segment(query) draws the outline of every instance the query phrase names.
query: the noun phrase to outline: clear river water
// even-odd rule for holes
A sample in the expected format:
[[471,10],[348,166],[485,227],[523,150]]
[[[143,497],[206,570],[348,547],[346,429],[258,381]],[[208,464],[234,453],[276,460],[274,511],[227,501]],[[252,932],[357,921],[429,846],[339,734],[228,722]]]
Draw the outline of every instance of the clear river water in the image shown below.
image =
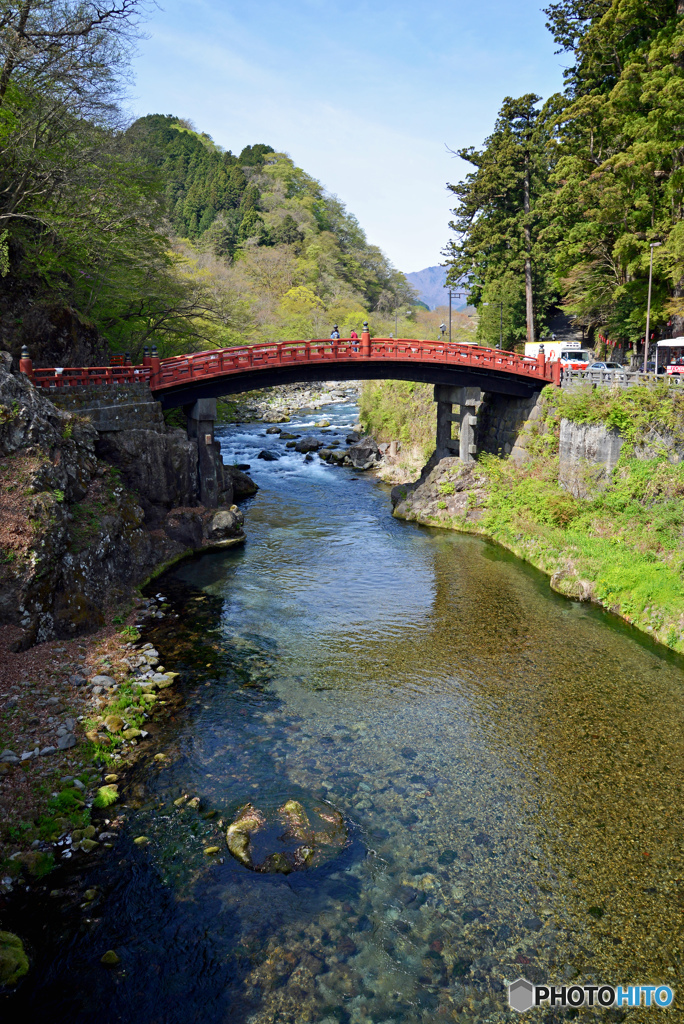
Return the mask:
[[[519,975],[540,982],[665,983],[679,990],[682,984],[684,663],[610,616],[554,595],[542,575],[486,541],[393,520],[387,487],[368,476],[303,458],[258,424],[220,430],[226,461],[249,464],[260,493],[245,503],[247,545],[185,562],[154,584],[180,615],[148,631],[167,669],[180,671],[182,703],[158,729],[149,757],[139,762],[123,795],[124,834],[112,851],[73,868],[73,902],[49,913],[35,942],[33,981],[4,1004],[11,1020],[169,1024],[422,1024],[435,1021],[490,1022],[512,1020],[504,986]],[[297,800],[311,815],[338,811],[344,818],[347,842],[310,867],[287,874],[252,872],[226,848],[225,829],[247,802],[273,823],[286,800]],[[341,404],[324,410],[332,425],[326,438],[343,440],[357,408]],[[319,432],[305,416],[283,428],[294,433]],[[115,949],[122,963],[114,970],[99,964],[104,950]],[[654,1020],[658,1010],[629,1010],[628,1021]],[[684,1020],[680,995],[664,1019]],[[77,893],[96,885],[97,900],[83,904]],[[271,463],[255,458],[264,446],[281,456]],[[622,1016],[592,1010],[589,1019],[622,1020]],[[166,762],[152,761],[155,750],[167,751]],[[546,1010],[545,1022],[568,1019]],[[282,842],[272,826],[269,843]]]

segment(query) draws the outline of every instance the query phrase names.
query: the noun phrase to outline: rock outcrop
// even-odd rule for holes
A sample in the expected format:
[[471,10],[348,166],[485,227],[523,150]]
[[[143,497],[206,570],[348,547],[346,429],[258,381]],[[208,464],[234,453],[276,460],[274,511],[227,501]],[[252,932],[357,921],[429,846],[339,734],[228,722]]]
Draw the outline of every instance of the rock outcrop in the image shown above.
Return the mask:
[[232,505],[234,493],[253,493],[257,486],[244,473],[220,463],[220,499],[225,511],[207,510],[198,502],[197,445],[187,440],[181,431],[130,430],[99,435],[87,419],[59,409],[21,373],[11,372],[11,358],[5,354],[0,360],[0,623],[16,623],[25,629],[22,647],[57,636],[69,636],[101,626],[107,607],[118,603],[158,565],[187,551],[243,538],[241,515]]

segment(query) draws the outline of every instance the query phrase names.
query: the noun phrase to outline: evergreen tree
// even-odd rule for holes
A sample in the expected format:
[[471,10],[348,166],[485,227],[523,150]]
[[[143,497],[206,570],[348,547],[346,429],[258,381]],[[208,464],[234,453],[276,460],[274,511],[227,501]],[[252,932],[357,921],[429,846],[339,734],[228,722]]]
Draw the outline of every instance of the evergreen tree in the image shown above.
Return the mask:
[[[485,290],[493,294],[503,291],[510,292],[514,280],[524,281],[525,305],[524,327],[528,342],[535,338],[535,320],[544,315],[552,288],[548,253],[540,236],[543,225],[541,201],[547,190],[550,166],[549,135],[550,108],[538,111],[539,96],[528,94],[516,99],[505,99],[491,136],[487,138],[481,152],[472,147],[459,150],[458,155],[476,167],[461,183],[448,186],[459,201],[450,226],[460,237],[448,245],[449,281],[455,283],[465,279],[469,282],[470,300],[479,305]],[[509,344],[523,326],[519,323],[508,332]],[[511,299],[510,310],[518,307]],[[502,285],[492,289],[497,281]]]

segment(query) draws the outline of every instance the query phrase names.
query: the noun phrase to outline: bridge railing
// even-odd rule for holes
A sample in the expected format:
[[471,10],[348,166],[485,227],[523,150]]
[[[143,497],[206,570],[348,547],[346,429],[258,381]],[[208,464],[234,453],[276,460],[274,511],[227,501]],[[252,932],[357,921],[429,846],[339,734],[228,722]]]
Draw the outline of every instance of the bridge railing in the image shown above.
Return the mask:
[[470,345],[409,339],[374,338],[365,334],[359,339],[318,339],[233,347],[161,359],[155,355],[146,358],[145,365],[71,368],[33,368],[30,358],[21,358],[21,369],[29,375],[36,385],[45,388],[91,385],[110,385],[149,382],[154,392],[176,387],[193,381],[238,373],[246,370],[306,363],[339,362],[363,360],[429,362],[512,373],[548,383],[557,383],[558,365],[547,363],[543,356],[531,358],[500,350]]
[[633,386],[653,386],[663,385],[684,390],[684,375],[674,374],[657,374],[650,372],[623,370],[563,370],[561,386],[565,388],[571,388],[589,384],[597,386],[625,388]]
[[322,339],[238,347],[174,357],[162,360],[153,382],[153,389],[169,387],[193,380],[225,374],[251,368],[257,369],[271,365],[289,365],[299,362],[316,362],[354,360],[365,358],[384,360],[435,362],[511,372],[550,382],[554,380],[551,365],[539,360],[504,351],[476,346],[421,341],[412,339],[391,339],[375,338],[364,349],[363,340],[342,339],[338,340]]
[[31,375],[34,385],[44,388],[58,388],[78,386],[117,385],[146,382],[150,380],[151,374],[150,366],[108,366],[106,367],[85,367],[75,368],[71,367],[57,368],[33,368]]

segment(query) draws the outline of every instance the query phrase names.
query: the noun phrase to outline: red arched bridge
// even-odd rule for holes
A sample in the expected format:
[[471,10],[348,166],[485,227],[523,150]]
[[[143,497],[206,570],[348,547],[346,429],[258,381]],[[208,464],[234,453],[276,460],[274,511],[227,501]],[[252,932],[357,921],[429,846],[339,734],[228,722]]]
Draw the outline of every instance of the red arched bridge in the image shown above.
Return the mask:
[[373,338],[365,331],[360,339],[300,341],[226,348],[161,359],[154,350],[140,364],[103,367],[36,368],[26,352],[19,365],[37,387],[52,388],[148,382],[153,395],[164,407],[187,406],[199,400],[287,383],[320,381],[387,378],[461,387],[476,387],[484,391],[527,398],[548,384],[560,384],[560,363],[547,361],[542,353],[535,359],[500,350],[470,345],[408,339]]

